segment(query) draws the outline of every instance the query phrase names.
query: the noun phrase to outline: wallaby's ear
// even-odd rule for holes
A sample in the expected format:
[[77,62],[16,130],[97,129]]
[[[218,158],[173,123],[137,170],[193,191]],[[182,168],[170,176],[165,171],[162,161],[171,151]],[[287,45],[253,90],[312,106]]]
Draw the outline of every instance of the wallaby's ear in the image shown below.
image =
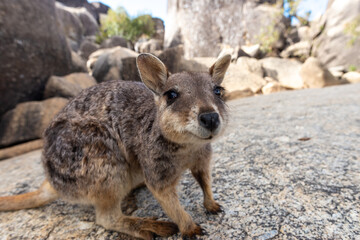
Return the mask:
[[145,53],[138,56],[136,61],[138,70],[139,70],[140,77],[145,85],[153,92],[158,95],[161,91],[165,82],[167,79],[169,75],[166,67],[158,58],[151,54]]
[[229,54],[223,56],[216,61],[209,70],[209,72],[212,77],[215,84],[220,85],[222,82],[224,78],[224,76],[230,64],[231,60],[231,56]]

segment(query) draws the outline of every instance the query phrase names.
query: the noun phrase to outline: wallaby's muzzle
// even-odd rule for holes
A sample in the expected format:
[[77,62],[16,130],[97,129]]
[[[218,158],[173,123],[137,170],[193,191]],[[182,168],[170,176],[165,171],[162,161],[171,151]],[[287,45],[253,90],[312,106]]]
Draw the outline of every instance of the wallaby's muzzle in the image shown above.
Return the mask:
[[199,124],[203,127],[212,132],[216,131],[220,124],[219,114],[215,112],[210,112],[212,113],[203,113],[199,115]]

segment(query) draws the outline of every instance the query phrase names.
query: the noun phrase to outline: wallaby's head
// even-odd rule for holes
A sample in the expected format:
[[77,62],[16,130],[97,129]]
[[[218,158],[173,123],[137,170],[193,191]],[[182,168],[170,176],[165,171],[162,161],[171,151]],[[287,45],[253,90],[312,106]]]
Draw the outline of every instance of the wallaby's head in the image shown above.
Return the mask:
[[181,143],[202,143],[210,141],[222,133],[227,121],[226,106],[222,98],[224,89],[220,86],[231,59],[229,54],[217,60],[208,72],[191,73],[187,72],[178,73],[170,75],[167,70],[166,66],[156,57],[150,54],[140,54],[137,59],[137,64],[141,79],[146,86],[153,92],[157,108],[157,119],[163,135],[168,139],[174,142]]

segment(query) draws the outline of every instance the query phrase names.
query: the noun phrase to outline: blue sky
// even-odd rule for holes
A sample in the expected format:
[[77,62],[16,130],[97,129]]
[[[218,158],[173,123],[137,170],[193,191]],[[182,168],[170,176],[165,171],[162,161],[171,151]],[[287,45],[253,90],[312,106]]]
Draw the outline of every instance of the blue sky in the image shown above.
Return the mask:
[[297,14],[300,16],[305,16],[306,14],[306,12],[311,11],[310,20],[311,20],[318,17],[325,12],[327,6],[328,0],[302,0],[301,4],[299,6]]
[[[166,20],[167,7],[167,0],[101,0],[99,1],[109,6],[113,9],[115,9],[120,6],[124,7],[130,16],[135,16],[141,14],[150,14],[154,17],[158,17],[164,20]],[[98,0],[89,0],[89,2],[96,2],[100,0]]]
[[[154,17],[158,17],[166,21],[167,5],[167,0],[102,0],[103,3],[109,6],[113,9],[115,9],[120,6],[124,7],[130,16],[135,16],[139,14],[150,14]],[[299,7],[299,12],[297,13],[301,16],[304,16],[306,12],[310,10],[312,13],[309,19],[313,19],[325,12],[328,0],[303,0]],[[97,1],[99,0],[90,0],[90,2]]]

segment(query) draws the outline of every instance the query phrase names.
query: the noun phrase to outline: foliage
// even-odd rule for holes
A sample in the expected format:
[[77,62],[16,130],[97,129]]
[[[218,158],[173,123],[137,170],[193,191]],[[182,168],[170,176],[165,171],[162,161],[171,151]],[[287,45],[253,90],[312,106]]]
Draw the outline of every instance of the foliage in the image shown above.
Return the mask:
[[137,40],[140,36],[144,34],[150,37],[154,34],[155,30],[155,24],[152,19],[151,15],[140,15],[134,18],[130,18],[126,11],[122,8],[119,8],[115,11],[110,9],[108,12],[107,17],[102,20],[99,33],[96,40],[99,43],[108,38],[115,36],[120,36],[128,40],[133,42]]
[[259,35],[255,36],[256,41],[260,44],[260,49],[263,53],[267,53],[272,52],[275,44],[279,39],[280,37],[280,33],[278,29],[277,28],[278,21],[283,17],[283,13],[282,11],[278,11],[271,17],[272,21],[265,27],[261,27]]
[[266,27],[267,28],[262,28],[259,35],[256,37],[261,46],[260,48],[262,52],[267,53],[271,52],[273,49],[274,44],[277,42],[280,36],[280,33],[275,28],[275,24],[271,24]]
[[260,35],[256,36],[256,40],[261,44],[261,52],[268,53],[274,50],[273,48],[275,44],[280,38],[280,33],[277,27],[278,22],[280,18],[284,15],[290,18],[297,18],[303,26],[309,24],[308,19],[310,15],[310,12],[308,12],[305,18],[301,17],[297,15],[299,5],[302,0],[283,0],[283,5],[280,11],[273,16],[272,20],[269,25],[264,28],[260,29]]
[[351,39],[349,40],[348,44],[352,46],[353,44],[354,46],[355,41],[360,38],[360,16],[356,17],[356,18],[345,25],[345,29],[344,30],[346,34],[350,35]]
[[349,73],[350,72],[353,71],[357,71],[357,67],[354,65],[350,65],[348,68]]

